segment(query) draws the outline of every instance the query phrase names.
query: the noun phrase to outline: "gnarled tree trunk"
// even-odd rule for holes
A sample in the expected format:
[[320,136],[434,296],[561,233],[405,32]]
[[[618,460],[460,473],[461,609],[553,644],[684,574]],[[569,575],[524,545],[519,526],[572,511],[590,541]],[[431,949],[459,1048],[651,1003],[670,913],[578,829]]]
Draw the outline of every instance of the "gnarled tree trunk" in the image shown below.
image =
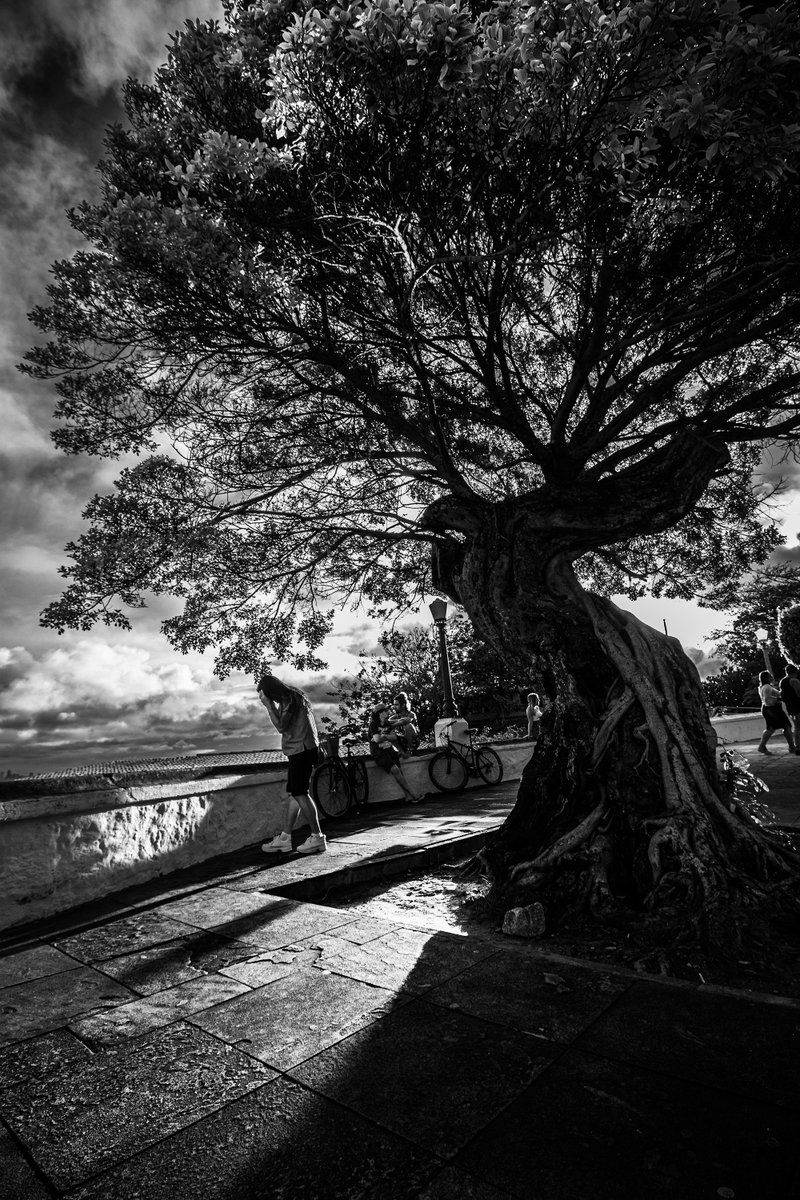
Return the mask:
[[751,925],[781,910],[796,910],[799,858],[788,837],[770,833],[736,807],[718,777],[715,733],[710,725],[696,669],[677,641],[659,633],[605,599],[586,592],[575,577],[563,535],[533,529],[522,513],[501,526],[484,515],[461,549],[437,562],[440,585],[465,607],[480,634],[508,658],[526,658],[544,690],[547,709],[542,735],[523,773],[516,806],[482,859],[493,880],[492,898],[502,909],[541,901],[550,930],[590,914],[603,923],[629,923],[654,947],[695,948],[708,956],[736,954]]

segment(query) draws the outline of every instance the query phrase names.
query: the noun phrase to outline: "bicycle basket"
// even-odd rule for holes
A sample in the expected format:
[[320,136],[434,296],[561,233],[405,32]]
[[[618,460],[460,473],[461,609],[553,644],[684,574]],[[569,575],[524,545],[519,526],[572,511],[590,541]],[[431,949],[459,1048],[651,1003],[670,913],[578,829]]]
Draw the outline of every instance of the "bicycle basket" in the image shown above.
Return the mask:
[[334,758],[339,756],[340,736],[336,734],[329,733],[324,735],[321,741],[326,754],[329,758]]

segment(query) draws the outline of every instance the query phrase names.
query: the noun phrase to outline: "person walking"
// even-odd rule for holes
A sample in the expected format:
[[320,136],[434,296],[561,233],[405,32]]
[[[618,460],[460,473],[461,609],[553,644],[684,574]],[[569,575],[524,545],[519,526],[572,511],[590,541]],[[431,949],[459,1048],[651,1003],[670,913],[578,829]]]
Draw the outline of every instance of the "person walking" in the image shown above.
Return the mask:
[[370,750],[376,765],[394,778],[403,792],[405,803],[419,803],[425,795],[415,793],[407,779],[400,763],[400,755],[397,744],[397,736],[391,729],[391,707],[385,703],[381,703],[372,710],[368,731]]
[[327,852],[327,841],[321,830],[318,811],[309,789],[311,775],[317,760],[319,749],[319,737],[311,706],[303,692],[284,683],[272,675],[263,675],[257,685],[259,700],[267,710],[272,723],[281,735],[282,749],[288,760],[287,794],[282,831],[261,845],[263,853],[290,853],[292,849],[291,832],[299,814],[303,814],[310,827],[310,836],[296,848],[301,855]]
[[765,728],[758,746],[758,752],[765,754],[772,753],[767,748],[767,744],[772,734],[779,729],[783,730],[790,752],[795,753],[795,747],[791,731],[791,722],[781,703],[781,694],[779,690],[774,684],[772,675],[766,670],[759,674],[759,693],[762,703],[761,710],[765,723]]
[[779,688],[782,701],[791,722],[796,755],[800,755],[800,673],[796,665],[790,663],[785,666],[785,673],[779,683]]

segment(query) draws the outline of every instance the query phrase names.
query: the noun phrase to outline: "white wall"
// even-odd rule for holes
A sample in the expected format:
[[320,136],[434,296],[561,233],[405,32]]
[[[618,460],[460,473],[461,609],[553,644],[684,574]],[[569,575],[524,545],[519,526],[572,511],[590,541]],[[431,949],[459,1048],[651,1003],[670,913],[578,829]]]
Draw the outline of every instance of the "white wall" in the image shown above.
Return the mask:
[[[256,774],[239,774],[126,787],[98,786],[97,790],[52,792],[52,780],[40,794],[0,802],[0,929],[39,919],[146,881],[264,840],[280,830],[285,796],[285,763]],[[398,798],[401,793],[395,780],[369,762],[371,805]],[[503,760],[505,779],[517,779],[532,750],[530,742],[497,746]],[[428,755],[405,760],[403,766],[412,787],[420,791],[433,791],[427,774]]]
[[737,743],[758,741],[765,728],[764,720],[760,712],[737,714],[712,718],[711,723],[719,738],[728,743]]

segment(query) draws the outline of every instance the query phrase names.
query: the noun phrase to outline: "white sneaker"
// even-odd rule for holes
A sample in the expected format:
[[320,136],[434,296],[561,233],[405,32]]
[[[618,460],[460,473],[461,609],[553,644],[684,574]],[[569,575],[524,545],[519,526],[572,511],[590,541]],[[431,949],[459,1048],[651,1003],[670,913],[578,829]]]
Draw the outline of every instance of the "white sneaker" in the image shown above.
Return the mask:
[[327,843],[324,835],[312,835],[306,841],[298,846],[297,849],[300,854],[310,854],[327,852]]
[[261,845],[262,852],[267,853],[289,853],[293,851],[290,833],[281,833]]

